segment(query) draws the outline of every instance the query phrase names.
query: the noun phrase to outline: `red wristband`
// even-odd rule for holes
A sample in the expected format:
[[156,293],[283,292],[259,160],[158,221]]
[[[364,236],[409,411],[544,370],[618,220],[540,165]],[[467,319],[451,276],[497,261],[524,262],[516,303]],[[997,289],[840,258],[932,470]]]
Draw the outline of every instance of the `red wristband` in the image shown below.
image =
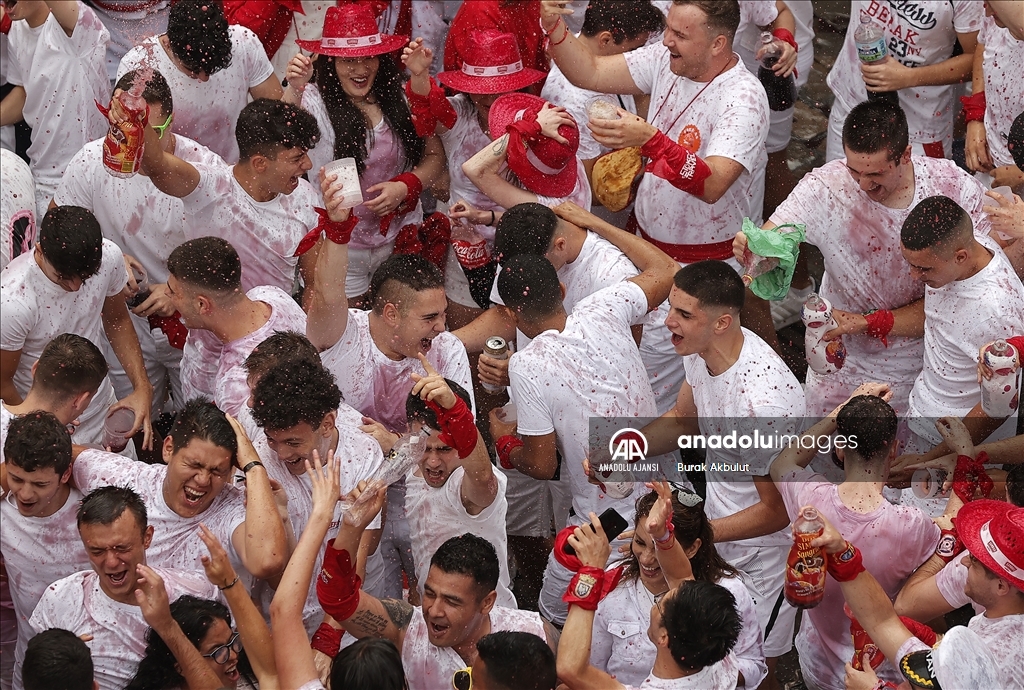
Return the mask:
[[975,490],[980,489],[984,497],[988,497],[994,487],[994,483],[985,470],[984,464],[988,459],[987,452],[981,451],[974,460],[967,455],[959,455],[953,476],[953,492],[966,504],[974,499]]
[[0,20],[0,33],[4,34],[8,34],[13,23],[8,13],[5,10],[2,20]]
[[861,552],[853,545],[847,542],[847,548],[842,552],[835,554],[828,554],[827,572],[838,582],[845,582],[853,580],[862,572],[866,570],[863,565]]
[[888,347],[887,337],[894,325],[894,315],[891,310],[880,309],[864,314],[867,324],[867,329],[866,334],[871,337],[881,340],[884,346]]
[[572,572],[577,572],[582,566],[582,564],[574,553],[566,553],[566,547],[568,544],[568,537],[572,535],[576,529],[576,525],[569,525],[558,532],[555,538],[553,548],[553,555],[556,561],[564,567]]
[[312,637],[310,646],[313,650],[319,651],[333,659],[339,651],[344,631],[335,628],[324,621],[319,627]]
[[430,82],[430,90],[427,95],[416,94],[412,89],[411,81],[406,82],[405,89],[417,134],[420,138],[434,135],[438,122],[448,129],[453,127],[457,119],[457,114],[447,98],[443,89],[431,77]]
[[671,514],[666,521],[666,526],[667,532],[665,537],[660,540],[652,537],[655,543],[656,548],[660,550],[669,550],[673,547],[674,531],[674,525],[671,519]]
[[314,247],[322,234],[331,242],[341,245],[348,244],[352,233],[358,221],[357,217],[351,213],[345,221],[339,222],[331,220],[327,211],[323,208],[313,207],[319,218],[318,224],[303,237],[293,255],[296,257],[301,256]]
[[405,215],[416,208],[423,186],[418,177],[413,172],[404,172],[388,180],[392,182],[400,182],[406,184],[407,188],[406,196],[394,210],[381,217],[380,222],[380,231],[382,236],[386,236],[394,218]]
[[151,315],[147,318],[150,330],[160,329],[167,338],[169,344],[174,348],[179,350],[183,350],[188,337],[188,330],[180,320],[180,313],[175,311],[173,315],[166,317]]
[[495,445],[501,467],[505,469],[516,469],[510,460],[510,456],[512,451],[517,448],[523,447],[524,443],[521,439],[513,435],[505,435],[496,440]]
[[787,29],[779,27],[773,30],[772,35],[776,38],[789,44],[793,47],[794,51],[799,51],[799,47],[793,34]]
[[704,182],[712,173],[707,164],[695,154],[670,139],[663,132],[659,131],[641,148],[641,155],[652,160],[647,166],[646,171],[666,180],[675,187],[696,196],[701,196],[704,192]]
[[985,92],[983,91],[973,95],[960,97],[960,100],[962,104],[966,122],[979,121],[984,121],[986,106],[986,99]]
[[905,616],[899,616],[900,620],[911,633],[925,644],[932,648],[937,643],[938,639],[936,633],[927,625]]
[[316,583],[317,597],[325,613],[331,615],[335,620],[342,621],[352,616],[358,607],[360,596],[361,580],[357,574],[349,553],[345,550],[336,550],[333,538],[326,547],[321,571]]
[[462,398],[456,395],[456,402],[451,409],[445,409],[433,401],[425,401],[426,405],[435,412],[440,430],[439,440],[457,451],[460,459],[464,459],[472,453],[476,446],[478,435],[474,417],[471,410]]
[[582,566],[574,575],[562,599],[569,605],[575,605],[586,610],[592,611],[596,610],[602,597],[605,573],[604,569],[587,566]]
[[935,555],[942,559],[947,564],[963,551],[965,547],[960,539],[959,539],[955,526],[953,529],[945,529],[941,530],[940,539],[935,550]]

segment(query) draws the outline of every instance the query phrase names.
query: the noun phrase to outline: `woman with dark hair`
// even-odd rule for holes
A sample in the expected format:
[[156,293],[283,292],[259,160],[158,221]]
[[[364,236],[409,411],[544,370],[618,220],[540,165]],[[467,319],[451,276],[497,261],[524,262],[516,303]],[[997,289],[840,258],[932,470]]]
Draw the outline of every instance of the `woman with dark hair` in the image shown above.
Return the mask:
[[318,55],[314,61],[299,53],[289,64],[287,72],[288,85],[282,100],[300,105],[316,117],[323,137],[309,153],[315,171],[335,159],[355,158],[364,202],[350,240],[346,293],[351,300],[366,293],[372,273],[391,253],[401,227],[422,222],[423,216],[419,200],[422,189],[431,185],[443,171],[444,155],[440,140],[433,136],[418,137],[402,88],[402,77],[390,53],[406,44],[409,38],[379,33],[371,9],[365,4],[348,4],[328,9],[320,41],[298,41],[300,46]]
[[[616,588],[600,602],[594,622],[590,664],[613,675],[623,684],[640,685],[650,672],[656,656],[656,648],[647,635],[651,608],[670,588],[669,581],[659,564],[658,553],[679,546],[684,559],[688,559],[692,575],[682,578],[716,583],[731,591],[744,626],[733,650],[740,673],[737,688],[756,688],[767,673],[761,630],[752,598],[738,572],[719,555],[714,545],[712,527],[703,509],[703,499],[687,488],[673,485],[661,487],[665,496],[660,498],[658,489],[642,496],[636,502],[635,530],[623,565],[623,575]],[[661,522],[660,528],[665,534],[656,539],[650,528],[654,519]],[[671,528],[665,528],[664,518],[659,516],[671,516]]]
[[400,654],[395,646],[390,640],[375,638],[364,638],[341,650],[334,659],[331,673],[332,687],[349,688],[372,688],[376,690],[408,690]]

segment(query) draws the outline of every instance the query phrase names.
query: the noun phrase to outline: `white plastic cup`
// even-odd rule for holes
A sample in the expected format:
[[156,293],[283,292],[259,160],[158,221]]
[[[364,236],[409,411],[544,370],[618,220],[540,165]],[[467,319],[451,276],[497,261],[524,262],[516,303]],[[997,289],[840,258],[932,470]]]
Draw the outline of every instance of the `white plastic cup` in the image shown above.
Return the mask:
[[344,158],[330,162],[324,166],[324,172],[327,179],[334,177],[338,179],[343,185],[341,192],[343,208],[352,208],[361,204],[363,199],[355,158]]
[[941,497],[945,495],[941,490],[946,478],[946,472],[935,468],[926,468],[917,470],[913,473],[911,483],[912,490],[915,496],[920,499],[928,499]]
[[135,424],[135,413],[130,409],[122,408],[108,413],[103,425],[104,433],[103,447],[109,447],[112,452],[120,452],[126,447],[130,438],[128,434]]
[[497,410],[496,415],[497,418],[500,422],[508,424],[515,424],[517,421],[517,407],[515,403],[510,402]]
[[586,110],[589,120],[598,119],[607,119],[616,120],[621,118],[617,111],[618,107],[617,102],[607,96],[600,95],[589,98],[586,105]]
[[[992,192],[1000,194],[1012,204],[1014,200],[1014,196],[1011,187],[1007,186],[1002,186],[991,189]],[[983,198],[983,206],[993,206],[998,207],[999,205],[998,201],[986,195]]]

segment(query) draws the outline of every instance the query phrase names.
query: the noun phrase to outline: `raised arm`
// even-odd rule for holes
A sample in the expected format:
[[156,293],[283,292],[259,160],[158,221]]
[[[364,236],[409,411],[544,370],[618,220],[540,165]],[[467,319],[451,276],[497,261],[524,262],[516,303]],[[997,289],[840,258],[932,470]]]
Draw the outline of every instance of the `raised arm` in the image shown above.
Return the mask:
[[[357,218],[351,215],[351,209],[341,208],[342,200],[339,194],[343,187],[343,183],[336,178],[328,180],[321,169],[320,180],[330,226],[325,240],[319,242],[314,279],[311,288],[312,295],[307,316],[306,334],[312,344],[322,351],[330,348],[341,339],[347,327],[349,313],[345,287],[348,265],[348,243]],[[318,229],[329,226],[322,218]]]
[[143,449],[152,449],[152,428],[151,423],[153,387],[148,377],[140,344],[123,295],[119,293],[105,299],[101,314],[101,318],[105,334],[118,360],[124,369],[133,387],[133,392],[115,404],[111,409],[130,409],[135,413],[134,424],[128,435],[133,435],[140,429],[144,431]]
[[645,526],[655,543],[655,554],[670,589],[677,587],[681,582],[694,579],[691,563],[682,545],[675,539],[674,530],[669,530],[673,514],[672,501],[672,489],[666,480],[652,484],[658,495],[658,499],[650,510]]
[[523,203],[537,203],[537,195],[527,190],[517,187],[500,175],[500,171],[507,158],[509,135],[505,134],[486,146],[462,165],[463,171],[472,182],[497,205],[507,208]]
[[232,543],[243,565],[253,576],[263,579],[276,578],[286,566],[289,557],[285,527],[276,506],[267,472],[241,425],[230,415],[226,416],[235,432],[238,449],[236,460],[238,468],[244,472],[246,481],[245,521],[236,527],[231,537]]
[[555,213],[564,220],[593,231],[616,246],[642,273],[629,279],[641,287],[647,296],[649,311],[655,309],[668,298],[674,276],[679,269],[678,263],[664,252],[649,242],[632,233],[627,232],[614,226],[571,202],[566,201],[555,208]]
[[495,335],[501,336],[507,341],[514,340],[516,333],[514,317],[509,309],[502,305],[494,304],[475,319],[465,326],[451,333],[461,340],[468,353],[482,352],[487,339]]

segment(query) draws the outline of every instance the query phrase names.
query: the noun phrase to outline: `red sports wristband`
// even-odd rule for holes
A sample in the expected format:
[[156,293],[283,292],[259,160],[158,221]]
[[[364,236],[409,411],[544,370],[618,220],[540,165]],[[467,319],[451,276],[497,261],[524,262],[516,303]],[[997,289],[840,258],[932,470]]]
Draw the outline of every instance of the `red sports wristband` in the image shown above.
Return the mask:
[[934,646],[938,640],[936,633],[927,625],[905,616],[899,616],[900,620],[909,631],[922,642],[930,647]]
[[881,340],[884,346],[888,347],[887,337],[894,325],[894,315],[891,310],[880,309],[864,314],[867,324],[867,329],[866,334],[871,337]]
[[456,402],[451,409],[445,409],[433,401],[425,401],[426,405],[435,412],[440,428],[440,440],[457,451],[460,459],[464,459],[472,453],[476,446],[478,435],[474,417],[471,410],[462,398],[456,395]]
[[347,550],[336,550],[333,538],[326,547],[321,571],[316,582],[317,597],[324,611],[338,621],[346,620],[354,614],[359,605],[361,582]]
[[863,565],[861,552],[853,545],[847,542],[847,548],[842,552],[835,554],[827,554],[827,572],[838,582],[845,582],[853,580],[862,572],[866,570]]
[[984,121],[986,106],[986,99],[985,92],[983,91],[970,96],[964,96],[960,98],[962,104],[966,122],[979,121]]
[[704,181],[713,173],[708,165],[695,154],[670,139],[663,132],[659,131],[641,148],[641,155],[652,160],[647,166],[646,171],[666,180],[675,187],[696,196],[701,196],[704,192]]
[[793,47],[794,51],[798,52],[799,48],[794,36],[788,29],[782,28],[777,28],[772,31],[772,35],[776,38],[789,44]]
[[312,637],[310,646],[313,650],[319,651],[332,658],[336,656],[339,651],[344,631],[335,628],[324,621],[319,627]]
[[570,582],[566,591],[562,598],[568,605],[575,605],[586,610],[592,611],[596,610],[602,597],[605,574],[604,569],[587,566],[582,566],[575,574]]
[[959,539],[955,526],[953,529],[945,529],[941,530],[940,539],[935,550],[935,555],[942,559],[947,564],[963,551],[965,547],[960,539]]
[[151,330],[159,329],[164,333],[170,345],[176,349],[183,350],[188,337],[188,330],[180,320],[180,313],[175,311],[173,315],[166,317],[154,315],[147,317],[148,323]]
[[358,221],[357,217],[351,213],[345,221],[337,222],[331,220],[327,211],[323,208],[313,207],[319,218],[318,224],[303,237],[293,255],[296,257],[301,256],[314,247],[322,234],[331,242],[341,245],[348,244],[352,233]]
[[556,561],[568,570],[572,572],[577,572],[582,566],[582,564],[577,556],[566,552],[565,548],[568,544],[568,537],[575,533],[576,525],[569,525],[558,532],[555,538],[553,548],[553,555]]
[[513,435],[505,435],[496,440],[495,445],[501,467],[505,469],[516,469],[510,460],[510,456],[512,451],[517,448],[523,447],[524,443],[521,439]]
[[411,87],[411,82],[406,82],[405,89],[417,134],[420,138],[434,135],[438,122],[448,129],[453,127],[457,119],[457,114],[445,95],[444,91],[434,80],[430,78],[430,92],[426,95],[416,94]]
[[975,489],[980,489],[984,497],[988,497],[994,487],[994,483],[985,470],[984,463],[988,461],[987,452],[981,451],[974,460],[967,455],[959,455],[953,476],[953,492],[966,504],[974,499]]

